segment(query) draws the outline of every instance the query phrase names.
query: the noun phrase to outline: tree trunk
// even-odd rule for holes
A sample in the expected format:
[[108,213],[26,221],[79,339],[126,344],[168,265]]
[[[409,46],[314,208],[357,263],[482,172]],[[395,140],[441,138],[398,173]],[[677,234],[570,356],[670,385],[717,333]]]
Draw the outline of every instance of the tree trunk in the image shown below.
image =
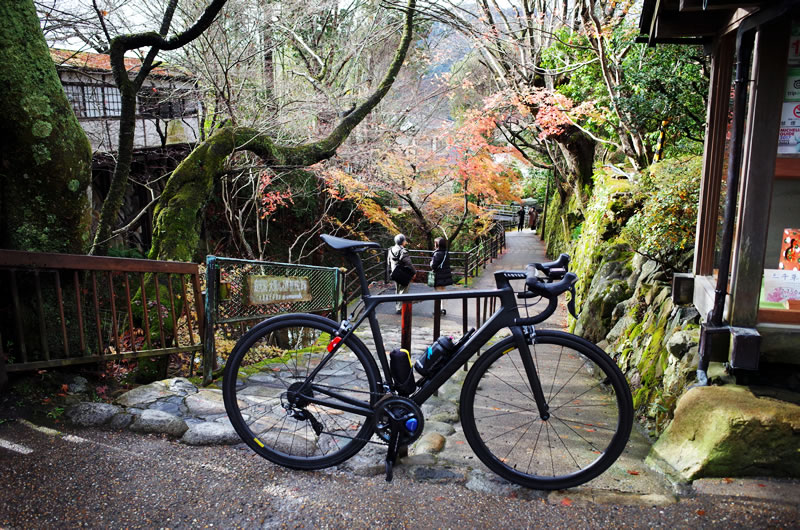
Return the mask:
[[112,238],[112,232],[116,225],[128,185],[128,179],[133,158],[133,149],[135,129],[136,95],[135,91],[131,92],[131,87],[125,87],[120,90],[121,94],[121,106],[117,161],[111,181],[111,186],[102,206],[96,233],[90,252],[94,255],[106,255]]
[[152,259],[192,261],[201,258],[195,254],[199,246],[199,230],[203,209],[213,190],[215,180],[220,173],[227,158],[236,151],[243,150],[249,151],[260,157],[265,165],[284,169],[306,167],[331,157],[354,129],[375,107],[388,92],[401,68],[411,41],[415,0],[408,0],[403,34],[392,62],[379,86],[369,98],[343,119],[326,138],[312,143],[296,146],[286,146],[276,145],[272,138],[254,129],[230,127],[221,128],[195,149],[175,170],[166,185],[154,214],[155,222],[152,246],[148,256]]
[[68,102],[47,47],[32,0],[3,0],[0,4],[0,103],[5,113],[0,125],[0,135],[3,139],[0,156],[0,248],[40,251],[83,253],[87,247],[89,215],[86,191],[91,179],[91,147]]
[[565,132],[554,138],[567,165],[569,183],[581,204],[585,204],[591,193],[593,185],[593,168],[596,142],[577,127],[569,125]]

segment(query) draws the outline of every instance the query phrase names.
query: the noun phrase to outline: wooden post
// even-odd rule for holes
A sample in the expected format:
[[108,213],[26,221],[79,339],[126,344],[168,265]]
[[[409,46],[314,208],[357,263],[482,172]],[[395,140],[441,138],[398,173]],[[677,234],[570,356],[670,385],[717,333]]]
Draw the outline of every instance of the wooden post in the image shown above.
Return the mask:
[[[757,34],[752,69],[755,81],[749,103],[749,114],[758,118],[749,118],[745,135],[745,157],[743,161],[741,194],[738,211],[736,244],[733,250],[730,298],[730,310],[729,321],[732,326],[756,327],[770,215],[770,206],[778,141],[778,135],[785,84],[788,46],[792,24],[787,16],[776,22],[760,27]],[[758,366],[757,350],[753,353],[757,358],[740,366]]]
[[700,191],[693,272],[697,276],[709,276],[713,273],[717,228],[719,221],[720,190],[723,177],[724,154],[727,143],[726,137],[728,132],[727,126],[731,91],[732,62],[735,40],[735,31],[727,35],[719,38],[716,43],[712,57],[710,83],[709,87],[707,121],[709,128],[705,138],[703,165]]
[[[216,359],[215,344],[214,336],[216,315],[216,294],[218,283],[218,277],[217,275],[218,267],[215,256],[207,256],[206,280],[205,319],[205,339],[203,342],[203,385],[209,385],[212,381],[213,366]],[[168,278],[171,285],[171,278]]]

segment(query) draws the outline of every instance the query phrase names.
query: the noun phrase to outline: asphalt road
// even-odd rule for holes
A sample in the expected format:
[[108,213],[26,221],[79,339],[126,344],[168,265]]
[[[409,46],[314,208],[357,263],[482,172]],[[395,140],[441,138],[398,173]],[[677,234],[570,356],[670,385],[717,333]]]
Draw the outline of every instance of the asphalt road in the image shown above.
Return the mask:
[[414,478],[400,466],[391,485],[379,477],[360,477],[341,471],[301,472],[277,467],[240,446],[190,447],[160,437],[86,429],[43,432],[24,422],[8,421],[0,425],[0,528],[200,528],[213,527],[236,528],[353,528],[373,527],[390,528],[599,528],[618,527],[647,528],[799,528],[797,498],[763,499],[709,495],[684,497],[674,504],[658,507],[631,505],[582,503],[566,497],[554,504],[537,491],[503,495],[473,492],[460,483],[439,484]]

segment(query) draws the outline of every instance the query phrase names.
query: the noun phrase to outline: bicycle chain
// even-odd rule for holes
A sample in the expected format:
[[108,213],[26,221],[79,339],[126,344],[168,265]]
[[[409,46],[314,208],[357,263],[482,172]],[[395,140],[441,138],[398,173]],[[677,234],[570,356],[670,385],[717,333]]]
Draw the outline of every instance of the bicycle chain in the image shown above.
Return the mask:
[[[313,385],[323,388],[335,390],[345,390],[349,392],[383,397],[392,396],[394,394],[388,394],[385,392],[374,392],[354,389],[344,388],[336,386],[325,385],[317,383]],[[388,446],[388,443],[383,441],[374,441],[372,438],[374,431],[369,439],[365,439],[360,437],[351,437],[323,430],[321,433],[334,437],[366,442],[378,445]],[[377,404],[376,402],[375,406],[370,406],[373,410]]]

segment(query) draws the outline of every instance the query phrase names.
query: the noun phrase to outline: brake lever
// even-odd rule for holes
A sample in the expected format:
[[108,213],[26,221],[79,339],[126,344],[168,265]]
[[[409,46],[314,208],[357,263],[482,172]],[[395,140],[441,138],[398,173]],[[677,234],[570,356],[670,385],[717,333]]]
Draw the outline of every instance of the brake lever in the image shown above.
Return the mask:
[[570,314],[576,319],[578,318],[578,314],[576,312],[575,306],[576,294],[574,285],[571,285],[568,290],[570,294],[570,298],[567,303],[567,307]]

